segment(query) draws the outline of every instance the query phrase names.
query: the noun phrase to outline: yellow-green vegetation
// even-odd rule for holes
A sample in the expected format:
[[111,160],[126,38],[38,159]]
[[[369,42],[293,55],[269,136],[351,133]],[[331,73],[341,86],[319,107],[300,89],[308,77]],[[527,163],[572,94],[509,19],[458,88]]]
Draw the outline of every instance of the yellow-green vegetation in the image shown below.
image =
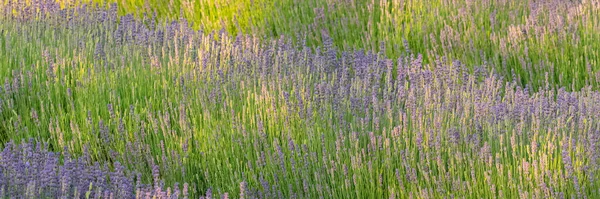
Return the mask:
[[118,3],[121,14],[132,13],[139,16],[156,12],[160,19],[168,20],[187,19],[195,29],[201,29],[206,32],[224,30],[234,35],[241,33],[276,39],[282,36],[294,39],[303,38],[309,46],[315,47],[323,44],[322,34],[328,34],[338,49],[347,50],[355,49],[382,50],[390,57],[400,56],[408,47],[414,53],[423,54],[425,63],[433,63],[437,57],[445,57],[449,60],[457,59],[469,66],[482,65],[491,65],[508,79],[516,78],[524,85],[528,84],[534,89],[538,89],[547,78],[552,85],[563,86],[570,90],[577,90],[587,86],[597,87],[600,70],[598,66],[600,43],[600,25],[600,6],[597,0],[574,1],[545,0],[505,1],[433,0],[429,1],[411,0],[250,0],[153,0],[107,1],[93,0],[98,3]]

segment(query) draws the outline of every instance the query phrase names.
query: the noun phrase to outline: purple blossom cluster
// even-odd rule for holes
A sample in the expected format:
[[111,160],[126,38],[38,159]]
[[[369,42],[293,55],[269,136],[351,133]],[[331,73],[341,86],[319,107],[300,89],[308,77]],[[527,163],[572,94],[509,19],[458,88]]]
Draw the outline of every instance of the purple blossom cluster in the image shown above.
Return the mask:
[[32,140],[18,144],[8,141],[0,155],[0,197],[7,198],[108,198],[187,198],[188,184],[183,185],[183,191],[177,186],[166,188],[159,184],[152,185],[144,184],[139,173],[129,172],[118,162],[114,162],[111,169],[106,163],[93,162],[87,150],[80,158],[72,158],[66,149],[61,154],[50,151],[47,143],[41,143]]

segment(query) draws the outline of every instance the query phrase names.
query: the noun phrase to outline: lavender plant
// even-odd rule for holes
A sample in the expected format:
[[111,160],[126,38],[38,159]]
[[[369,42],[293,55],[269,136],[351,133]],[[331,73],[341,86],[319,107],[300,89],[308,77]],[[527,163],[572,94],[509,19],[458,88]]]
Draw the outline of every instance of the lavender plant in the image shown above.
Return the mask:
[[[526,86],[501,71],[503,65],[471,65],[443,54],[421,55],[410,49],[392,59],[384,53],[367,50],[337,50],[331,33],[323,32],[320,36],[326,45],[312,49],[301,39],[294,42],[284,37],[266,41],[257,35],[229,35],[227,31],[205,32],[192,30],[185,19],[168,23],[157,23],[151,18],[137,19],[130,14],[119,18],[116,7],[109,8],[82,6],[64,9],[52,2],[28,5],[8,4],[0,20],[0,79],[4,83],[0,92],[0,128],[5,142],[31,139],[47,143],[51,164],[69,168],[79,158],[115,169],[107,177],[126,175],[107,189],[131,198],[135,190],[145,190],[151,195],[187,182],[180,196],[188,194],[192,197],[275,198],[438,198],[452,197],[473,198],[592,198],[600,193],[598,158],[600,127],[600,93],[590,84],[577,91],[556,86],[550,77],[555,73],[545,72],[539,89]],[[30,193],[58,198],[62,192],[36,184]],[[30,194],[8,183],[5,193]],[[90,172],[111,170],[82,163]],[[7,179],[23,179],[11,171],[20,167],[8,169]],[[84,193],[71,186],[69,194]],[[57,153],[67,158],[61,165]],[[7,150],[18,151],[8,143]],[[31,182],[24,180],[11,180],[16,183]],[[65,180],[52,183],[70,183]]]
[[93,165],[90,161],[90,157],[86,150],[80,158],[72,159],[67,150],[63,150],[63,155],[48,151],[48,143],[37,143],[31,140],[18,145],[8,142],[0,155],[0,197],[5,198],[150,198],[187,198],[187,183],[183,187],[183,195],[178,186],[166,188],[162,184],[149,185],[141,183],[138,173],[136,181],[136,173],[129,172],[118,162],[114,162],[114,170],[108,169],[107,164],[95,162]]
[[[329,42],[338,49],[350,51],[357,49],[380,51],[392,57],[397,57],[407,50],[423,56],[424,64],[434,64],[439,56],[445,56],[450,60],[459,59],[471,70],[480,65],[492,66],[507,79],[518,81],[522,86],[528,85],[535,90],[544,86],[546,81],[569,90],[578,90],[589,85],[597,89],[599,73],[597,61],[599,48],[598,15],[600,4],[597,0],[535,0],[513,1],[432,0],[428,1],[412,0],[352,0],[336,1],[314,0],[235,0],[192,1],[188,0],[95,0],[91,2],[118,3],[120,14],[131,13],[141,17],[145,14],[163,19],[176,20],[186,18],[194,28],[209,32],[223,30],[233,35],[242,34],[252,34],[274,39],[284,36],[306,40],[307,45],[313,47],[324,45]],[[87,2],[91,0],[57,0],[66,5]],[[322,31],[330,35],[330,41],[321,37]],[[544,73],[549,73],[547,81]]]

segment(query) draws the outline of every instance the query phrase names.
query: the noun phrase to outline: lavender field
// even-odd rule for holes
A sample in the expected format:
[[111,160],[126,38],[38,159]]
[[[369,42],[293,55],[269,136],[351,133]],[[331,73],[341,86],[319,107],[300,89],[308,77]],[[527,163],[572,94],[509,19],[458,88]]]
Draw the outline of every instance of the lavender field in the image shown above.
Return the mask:
[[[301,1],[283,0],[269,6],[253,6],[242,9],[214,6],[228,0],[208,1],[125,1],[112,4],[46,0],[0,1],[0,198],[242,198],[600,198],[600,7],[598,0],[564,1],[547,0],[476,2],[457,0],[432,0],[428,7],[420,1],[314,0]],[[411,26],[399,30],[398,23]]]

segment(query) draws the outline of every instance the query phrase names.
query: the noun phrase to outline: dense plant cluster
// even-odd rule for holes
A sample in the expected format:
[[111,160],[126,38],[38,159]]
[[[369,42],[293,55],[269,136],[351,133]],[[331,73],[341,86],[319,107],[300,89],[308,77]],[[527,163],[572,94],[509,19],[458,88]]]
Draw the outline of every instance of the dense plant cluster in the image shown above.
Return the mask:
[[[294,38],[305,38],[308,46],[316,47],[330,42],[339,49],[346,50],[363,49],[383,52],[390,57],[399,57],[407,48],[416,54],[422,54],[424,64],[434,64],[438,56],[443,56],[451,60],[458,59],[471,69],[477,65],[487,65],[493,67],[510,81],[515,80],[524,86],[528,84],[535,90],[544,86],[545,81],[568,90],[577,90],[590,85],[598,89],[600,74],[598,67],[600,41],[600,2],[596,0],[523,0],[519,1],[497,0],[324,0],[217,0],[206,1],[185,0],[91,0],[95,2],[114,2],[120,4],[120,13],[135,13],[139,16],[155,13],[161,18],[176,19],[187,18],[194,27],[209,31],[224,30],[231,34],[249,33],[260,37],[273,38],[284,36]],[[327,41],[321,37],[322,32],[327,32],[331,39]],[[74,1],[58,0],[66,3]]]
[[[396,57],[385,56],[388,44],[382,42],[381,51],[337,49],[329,32],[319,34],[325,45],[313,49],[306,45],[307,40],[263,39],[256,35],[229,35],[226,31],[206,32],[191,29],[185,18],[169,23],[150,17],[119,16],[115,5],[107,8],[83,5],[64,9],[52,1],[35,1],[31,4],[10,3],[5,5],[0,20],[0,79],[4,83],[0,91],[0,135],[6,146],[0,157],[3,197],[67,197],[116,198],[179,197],[266,198],[440,198],[448,197],[487,198],[584,198],[599,195],[600,94],[591,83],[576,91],[555,85],[551,73],[545,73],[535,89],[498,70],[506,66],[472,65],[437,54],[426,55],[431,61],[407,47]],[[29,139],[34,140],[21,144],[11,143]]]
[[168,198],[187,198],[187,183],[183,187],[183,194],[175,184],[175,189],[170,188],[165,189],[163,184],[146,185],[141,182],[141,174],[130,173],[118,162],[114,162],[114,171],[109,170],[107,164],[91,163],[88,152],[76,159],[71,159],[68,150],[64,150],[63,159],[59,159],[60,154],[48,151],[48,145],[44,143],[35,144],[33,140],[18,145],[8,142],[0,154],[2,158],[0,162],[0,198],[19,198],[145,198],[149,197]]

